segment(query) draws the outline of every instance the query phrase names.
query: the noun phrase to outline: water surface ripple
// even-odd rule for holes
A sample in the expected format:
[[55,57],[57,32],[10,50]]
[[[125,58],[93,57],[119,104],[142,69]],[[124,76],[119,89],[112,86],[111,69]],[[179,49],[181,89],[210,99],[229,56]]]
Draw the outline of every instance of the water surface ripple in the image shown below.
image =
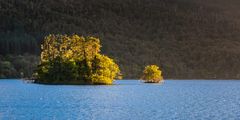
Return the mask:
[[108,86],[94,86],[60,85],[50,85],[28,84],[18,80],[0,80],[0,120],[22,120],[35,119],[48,120],[77,120],[75,119],[82,120],[172,120],[176,119],[183,120],[240,120],[240,81],[226,80],[221,80],[217,81],[211,80],[167,80],[163,85],[157,84],[144,84],[137,80],[121,81],[115,81],[116,85]]

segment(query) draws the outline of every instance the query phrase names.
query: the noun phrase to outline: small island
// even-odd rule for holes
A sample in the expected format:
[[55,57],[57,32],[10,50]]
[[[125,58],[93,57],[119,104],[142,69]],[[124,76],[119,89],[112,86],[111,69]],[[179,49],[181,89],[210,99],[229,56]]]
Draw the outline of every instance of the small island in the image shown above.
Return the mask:
[[143,76],[141,77],[142,81],[143,79],[145,83],[162,83],[163,81],[162,72],[163,71],[159,70],[159,67],[155,65],[149,65],[147,66],[146,66],[143,72]]
[[105,85],[111,85],[114,79],[120,79],[121,76],[119,66],[115,63],[113,59],[112,59],[107,56],[100,53],[100,47],[101,47],[99,39],[94,37],[86,37],[75,35],[55,35],[51,34],[44,38],[44,42],[41,46],[41,60],[36,73],[35,74],[36,78],[34,82],[42,84],[87,84],[94,85],[98,84]]

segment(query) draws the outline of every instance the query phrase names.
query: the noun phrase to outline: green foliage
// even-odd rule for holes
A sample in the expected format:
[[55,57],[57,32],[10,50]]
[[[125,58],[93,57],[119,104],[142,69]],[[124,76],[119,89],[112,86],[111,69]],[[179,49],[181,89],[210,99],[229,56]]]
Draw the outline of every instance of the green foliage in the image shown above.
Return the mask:
[[45,36],[50,33],[67,34],[75,33],[85,35],[97,36],[103,40],[102,49],[102,53],[116,59],[126,78],[136,79],[142,74],[142,70],[147,64],[155,63],[161,66],[164,71],[164,77],[175,79],[211,79],[215,78],[224,79],[240,79],[240,52],[239,48],[240,28],[239,0],[217,0],[200,0],[97,0],[4,0],[0,0],[0,54],[15,54],[22,55],[25,53],[33,54],[39,57],[40,51],[40,44]]
[[96,38],[92,37],[84,37],[76,35],[66,36],[68,35],[50,35],[45,38],[43,45],[42,43],[41,63],[38,68],[37,73],[38,77],[36,82],[40,83],[67,84],[112,84],[113,80],[117,77],[120,72],[118,65],[114,61],[108,57],[100,54],[100,40]]
[[33,36],[29,35],[28,36],[25,32],[13,31],[15,32],[1,33],[0,31],[0,37],[1,35],[0,42],[0,55],[5,55],[12,54],[16,55],[23,54],[35,54],[39,53],[39,46],[36,40]]
[[25,54],[26,55],[16,55],[18,56],[12,55],[0,56],[0,78],[31,78],[33,73],[36,68],[38,63],[39,63],[39,58],[37,56]]
[[57,85],[58,81],[60,83],[68,82],[68,80],[77,80],[78,76],[77,71],[76,73],[77,67],[74,62],[70,61],[62,61],[56,58],[56,59],[50,62],[45,62],[39,65],[38,68],[37,73],[38,81],[36,82],[47,83],[56,83]]
[[11,77],[16,77],[16,71],[13,66],[11,62],[7,61],[1,61],[0,64],[0,78],[6,78],[10,76],[10,75],[14,75]]
[[155,65],[150,65],[146,66],[143,72],[143,74],[142,78],[145,82],[150,83],[157,83],[163,81],[162,72],[163,71],[159,70],[159,67]]
[[97,54],[94,60],[93,61],[93,66],[92,66],[93,68],[91,76],[90,76],[93,83],[98,84],[112,84],[113,80],[116,76],[117,75],[119,75],[120,71],[118,66],[113,60],[106,56],[105,55]]

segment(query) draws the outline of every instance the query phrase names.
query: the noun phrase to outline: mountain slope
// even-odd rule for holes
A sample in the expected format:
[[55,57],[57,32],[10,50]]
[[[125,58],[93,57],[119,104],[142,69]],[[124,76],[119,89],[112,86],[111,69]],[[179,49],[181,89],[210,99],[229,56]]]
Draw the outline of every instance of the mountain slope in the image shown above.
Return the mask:
[[[240,3],[236,0],[231,0],[227,3],[223,0],[129,0],[41,0],[8,0],[6,1],[0,1],[0,29],[1,54],[11,53],[12,54],[21,54],[27,51],[31,54],[39,54],[39,45],[44,36],[50,33],[56,33],[69,34],[76,33],[82,35],[92,35],[98,37],[102,40],[103,48],[103,53],[112,56],[120,65],[124,75],[127,78],[138,78],[140,75],[145,65],[152,64],[157,64],[163,69],[163,75],[167,78],[198,79],[208,79],[212,78],[225,79],[240,79],[240,64],[239,60],[240,56],[240,29],[239,20],[240,22],[239,7]],[[32,41],[25,43],[23,42],[19,43],[11,41]],[[9,44],[9,48],[5,49],[6,44]],[[17,51],[15,46],[20,46]]]

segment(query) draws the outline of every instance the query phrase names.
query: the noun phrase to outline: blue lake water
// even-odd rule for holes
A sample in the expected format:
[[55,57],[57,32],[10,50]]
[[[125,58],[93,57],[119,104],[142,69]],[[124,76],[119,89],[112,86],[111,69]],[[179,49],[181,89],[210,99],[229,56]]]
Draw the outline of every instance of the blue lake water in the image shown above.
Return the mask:
[[166,80],[164,84],[145,84],[138,81],[115,81],[116,85],[108,86],[88,86],[66,85],[44,85],[24,83],[20,80],[0,80],[0,120],[13,120],[17,119],[22,120],[36,119],[47,120],[77,120],[75,119],[84,120],[166,120],[172,119],[189,120],[197,119],[210,120],[240,120],[240,81],[224,80],[217,81],[209,80],[183,80],[179,81],[175,80]]

